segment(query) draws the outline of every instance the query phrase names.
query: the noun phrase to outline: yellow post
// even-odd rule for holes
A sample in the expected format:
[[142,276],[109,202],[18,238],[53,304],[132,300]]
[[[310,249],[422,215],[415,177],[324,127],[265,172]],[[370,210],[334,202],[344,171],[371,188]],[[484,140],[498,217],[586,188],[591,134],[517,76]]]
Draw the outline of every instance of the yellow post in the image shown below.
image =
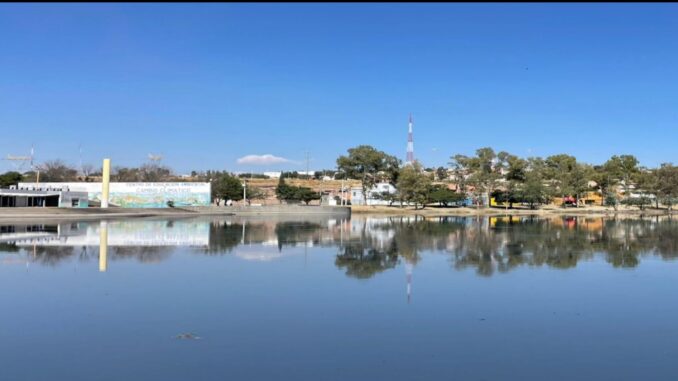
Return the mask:
[[107,221],[100,221],[100,241],[99,264],[99,272],[106,272],[107,268],[107,256],[108,240],[108,236]]
[[102,178],[102,182],[101,205],[102,208],[108,208],[109,196],[110,169],[110,159],[103,159]]

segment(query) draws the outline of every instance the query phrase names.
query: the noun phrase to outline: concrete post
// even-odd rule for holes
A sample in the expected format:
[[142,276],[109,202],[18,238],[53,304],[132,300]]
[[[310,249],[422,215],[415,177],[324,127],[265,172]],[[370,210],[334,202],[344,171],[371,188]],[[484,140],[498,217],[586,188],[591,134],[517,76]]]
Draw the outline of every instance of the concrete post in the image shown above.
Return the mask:
[[101,206],[103,208],[108,208],[109,198],[109,193],[110,171],[110,159],[103,159],[102,178],[102,183]]

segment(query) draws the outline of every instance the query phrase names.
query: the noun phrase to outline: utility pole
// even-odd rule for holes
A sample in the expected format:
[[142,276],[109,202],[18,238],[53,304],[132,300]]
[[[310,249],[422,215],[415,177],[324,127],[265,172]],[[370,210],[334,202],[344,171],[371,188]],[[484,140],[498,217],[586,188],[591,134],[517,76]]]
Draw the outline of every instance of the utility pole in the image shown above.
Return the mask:
[[307,151],[305,151],[306,161],[306,175],[309,176],[309,152]]
[[341,205],[344,206],[345,204],[345,196],[344,183],[344,179],[342,176],[341,185]]
[[84,175],[83,165],[82,156],[82,145],[80,142],[78,147],[79,153],[79,166],[80,174],[83,175]]

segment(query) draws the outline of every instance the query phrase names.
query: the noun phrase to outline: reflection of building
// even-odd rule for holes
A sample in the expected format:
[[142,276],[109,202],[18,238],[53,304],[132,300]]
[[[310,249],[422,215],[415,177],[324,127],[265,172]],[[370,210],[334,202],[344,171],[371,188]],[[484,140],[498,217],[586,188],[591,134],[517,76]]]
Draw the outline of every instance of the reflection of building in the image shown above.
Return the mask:
[[[194,221],[139,221],[129,220],[127,221],[110,221],[106,224],[108,232],[107,234],[108,246],[130,247],[135,246],[151,247],[172,246],[207,246],[209,242],[209,223]],[[15,239],[8,235],[0,233],[0,240],[16,242],[17,246],[28,246],[36,244],[43,246],[99,246],[101,237],[100,233],[101,225],[97,223],[84,223],[80,222],[50,225],[40,225],[45,232],[33,233],[24,239]]]
[[450,256],[452,266],[457,269],[475,268],[479,275],[487,276],[523,265],[536,266],[546,265],[562,269],[575,267],[580,260],[602,253],[607,261],[616,266],[635,266],[644,253],[657,253],[666,258],[676,258],[675,226],[669,216],[646,218],[565,217],[541,218],[533,216],[449,217],[424,218],[413,216],[404,217],[390,216],[375,218],[359,216],[351,219],[317,218],[302,217],[278,219],[269,217],[160,220],[109,221],[105,223],[90,223],[32,224],[0,226],[0,251],[31,253],[26,262],[52,264],[70,258],[94,258],[98,253],[100,270],[107,270],[107,260],[134,258],[143,263],[155,263],[167,258],[173,246],[194,246],[189,252],[210,255],[230,255],[248,261],[271,261],[290,255],[305,254],[307,248],[337,248],[334,266],[345,271],[347,276],[364,279],[404,265],[407,298],[411,298],[413,269],[426,253],[438,253]]
[[34,223],[30,224],[0,225],[0,243],[5,242],[10,242],[18,244],[16,245],[28,244],[32,245],[37,244],[43,245],[58,242],[66,237],[77,234],[79,224],[75,223],[69,224],[49,224]]

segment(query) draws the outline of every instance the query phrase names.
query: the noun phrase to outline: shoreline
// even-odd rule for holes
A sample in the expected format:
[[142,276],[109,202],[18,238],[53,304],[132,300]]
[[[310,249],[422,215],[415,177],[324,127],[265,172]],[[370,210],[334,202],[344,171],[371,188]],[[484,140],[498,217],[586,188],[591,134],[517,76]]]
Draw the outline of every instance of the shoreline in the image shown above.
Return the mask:
[[667,216],[678,215],[678,210],[669,211],[665,209],[647,209],[643,210],[627,208],[616,210],[600,206],[572,208],[547,207],[533,210],[527,209],[482,208],[456,207],[429,207],[416,210],[412,207],[380,206],[312,206],[290,205],[271,205],[267,206],[201,207],[147,209],[141,208],[90,208],[82,209],[60,208],[0,208],[0,222],[47,220],[92,220],[134,218],[148,218],[167,217],[171,218],[213,216],[234,217],[243,216],[308,216],[349,217],[353,214],[362,215],[416,216],[434,217],[457,216],[461,217],[504,216],[594,216],[603,217],[626,216]]
[[0,222],[40,220],[92,220],[132,218],[169,217],[236,216],[268,216],[291,215],[334,216],[350,217],[352,210],[348,207],[281,205],[273,206],[249,206],[219,207],[210,206],[206,207],[151,208],[37,208],[33,207],[19,208],[0,208]]
[[353,214],[365,215],[369,214],[374,215],[416,215],[428,217],[461,216],[477,217],[478,216],[505,216],[509,215],[522,216],[598,216],[602,217],[611,216],[665,216],[678,215],[678,210],[669,211],[665,209],[647,209],[643,210],[635,209],[615,209],[597,206],[592,207],[568,208],[549,207],[531,210],[532,209],[507,209],[494,207],[490,208],[449,207],[445,208],[439,207],[428,207],[416,210],[412,207],[364,206],[351,206]]

